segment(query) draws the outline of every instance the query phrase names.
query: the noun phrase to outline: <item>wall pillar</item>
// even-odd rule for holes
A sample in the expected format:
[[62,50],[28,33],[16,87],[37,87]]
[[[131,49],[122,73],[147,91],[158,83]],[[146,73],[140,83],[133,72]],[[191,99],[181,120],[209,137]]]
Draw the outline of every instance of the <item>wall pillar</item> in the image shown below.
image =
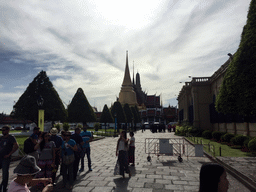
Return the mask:
[[193,87],[192,93],[193,103],[193,111],[194,109],[193,113],[195,114],[193,114],[194,116],[193,126],[200,128],[199,113],[199,105],[198,92],[197,87]]

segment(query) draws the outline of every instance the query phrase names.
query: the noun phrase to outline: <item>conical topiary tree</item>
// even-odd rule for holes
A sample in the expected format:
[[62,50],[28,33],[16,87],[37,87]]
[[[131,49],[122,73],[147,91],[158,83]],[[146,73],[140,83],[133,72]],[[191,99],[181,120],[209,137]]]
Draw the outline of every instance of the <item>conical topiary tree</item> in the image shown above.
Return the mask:
[[63,122],[64,121],[66,120],[67,116],[67,112],[57,92],[54,88],[45,71],[41,71],[34,79],[29,85],[25,91],[13,107],[13,110],[11,114],[14,117],[20,119],[30,120],[36,123],[37,123],[38,119],[38,111],[39,107],[37,102],[38,98],[42,97],[44,102],[42,107],[45,111],[45,113],[44,117],[45,121],[55,121],[59,120]]
[[134,116],[133,118],[133,114],[129,105],[129,104],[126,103],[123,108],[124,110],[127,122],[128,123],[132,123]]
[[126,117],[121,104],[119,101],[116,101],[111,108],[111,113],[113,118],[115,119],[116,116],[117,122],[118,127],[117,128],[119,132],[121,122],[122,123],[126,123]]
[[111,114],[109,109],[105,103],[100,119],[100,122],[105,124],[105,134],[106,132],[106,123],[113,123],[113,118]]
[[78,88],[78,89],[71,102],[69,106],[68,107],[68,118],[70,122],[83,122],[84,124],[88,122],[95,122],[96,120],[96,116],[84,93],[82,89],[83,88]]
[[234,55],[232,61],[229,66],[225,75],[221,86],[220,91],[217,97],[216,106],[217,111],[225,114],[230,113],[244,115],[248,117],[249,115],[256,114],[256,101],[255,97],[256,93],[256,37],[256,0],[251,0],[250,6],[247,18],[247,22],[243,29],[241,37],[241,41],[239,47],[237,51]]

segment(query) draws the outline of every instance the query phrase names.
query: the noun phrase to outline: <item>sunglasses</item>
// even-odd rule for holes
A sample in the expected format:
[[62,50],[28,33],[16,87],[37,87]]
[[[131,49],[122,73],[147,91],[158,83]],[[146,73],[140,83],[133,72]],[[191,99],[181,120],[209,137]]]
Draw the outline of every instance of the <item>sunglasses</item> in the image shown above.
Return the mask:
[[2,128],[2,131],[6,131],[8,130],[3,130]]
[[63,135],[68,137],[72,135]]

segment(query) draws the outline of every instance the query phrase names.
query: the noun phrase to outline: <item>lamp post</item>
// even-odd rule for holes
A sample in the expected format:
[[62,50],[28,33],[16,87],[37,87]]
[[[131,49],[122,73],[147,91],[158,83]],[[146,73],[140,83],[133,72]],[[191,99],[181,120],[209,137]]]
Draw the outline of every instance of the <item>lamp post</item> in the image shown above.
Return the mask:
[[117,115],[115,111],[114,116],[115,120],[115,124],[114,137],[116,136],[117,124]]
[[131,131],[134,131],[134,117],[132,117],[132,123],[131,121],[132,126],[131,127]]
[[42,110],[44,101],[43,99],[41,95],[40,95],[37,100],[38,110],[38,126],[40,129],[40,131],[44,131],[44,112],[43,108]]

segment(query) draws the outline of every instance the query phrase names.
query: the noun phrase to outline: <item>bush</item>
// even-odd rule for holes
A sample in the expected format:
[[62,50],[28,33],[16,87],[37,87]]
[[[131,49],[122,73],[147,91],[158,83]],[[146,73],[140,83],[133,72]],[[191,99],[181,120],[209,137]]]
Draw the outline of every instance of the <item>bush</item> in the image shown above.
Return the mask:
[[68,131],[70,127],[70,125],[66,122],[64,122],[63,125],[63,129],[64,131]]
[[53,126],[58,129],[58,132],[60,132],[61,125],[58,123]]
[[212,132],[208,130],[204,130],[206,131],[203,131],[202,136],[203,138],[207,139],[211,139],[212,137]]
[[244,145],[244,141],[248,138],[247,136],[239,135],[236,136],[231,139],[231,142],[235,145],[243,146]]
[[100,124],[99,123],[95,123],[94,126],[95,131],[98,131],[100,127]]
[[83,125],[79,123],[79,125],[78,123],[76,127],[82,129],[83,127]]
[[175,133],[175,134],[181,136],[185,136],[185,130],[183,126],[176,126]]
[[251,152],[256,152],[256,138],[254,138],[250,140],[248,144],[248,147]]
[[226,133],[225,135],[222,135],[221,139],[225,142],[230,143],[230,141],[234,136],[235,138],[235,135],[230,133]]
[[223,134],[223,133],[218,131],[214,131],[213,133],[212,131],[212,138],[216,140],[216,141],[220,141],[221,137]]

